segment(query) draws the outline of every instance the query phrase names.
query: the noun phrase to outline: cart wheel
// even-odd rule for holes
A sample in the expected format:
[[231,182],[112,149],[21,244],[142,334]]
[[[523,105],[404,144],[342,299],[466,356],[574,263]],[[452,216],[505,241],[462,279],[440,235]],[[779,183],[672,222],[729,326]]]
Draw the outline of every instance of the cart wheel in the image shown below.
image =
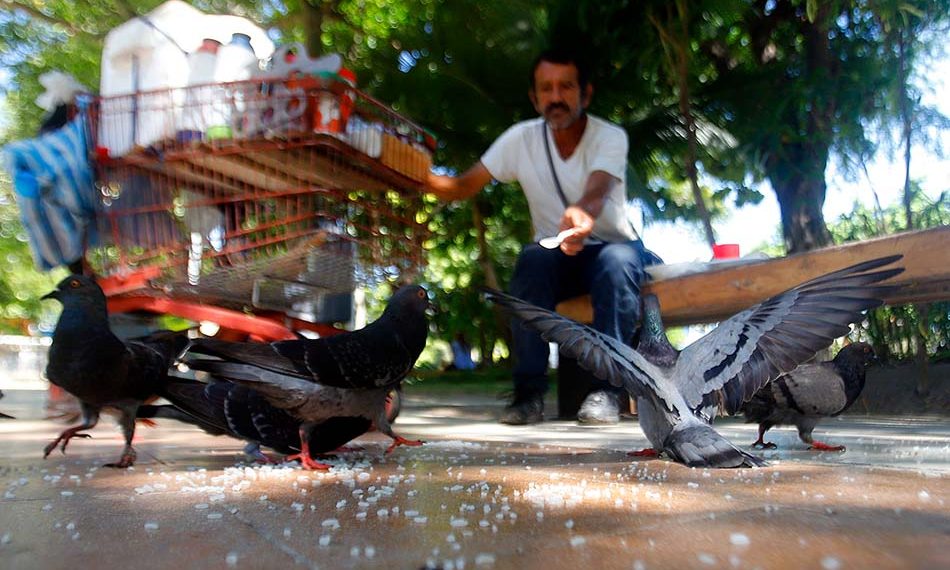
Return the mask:
[[394,423],[401,410],[401,389],[398,388],[391,391],[388,397],[386,405],[386,416],[389,422]]

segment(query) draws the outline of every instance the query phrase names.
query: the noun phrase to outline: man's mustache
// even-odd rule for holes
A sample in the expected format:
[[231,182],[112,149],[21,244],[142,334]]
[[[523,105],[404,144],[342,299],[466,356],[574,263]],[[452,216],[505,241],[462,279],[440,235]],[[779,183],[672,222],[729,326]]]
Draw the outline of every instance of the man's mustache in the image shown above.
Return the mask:
[[569,112],[570,111],[569,107],[565,104],[561,103],[552,103],[545,108],[545,114],[549,113],[557,109],[559,109],[565,112]]

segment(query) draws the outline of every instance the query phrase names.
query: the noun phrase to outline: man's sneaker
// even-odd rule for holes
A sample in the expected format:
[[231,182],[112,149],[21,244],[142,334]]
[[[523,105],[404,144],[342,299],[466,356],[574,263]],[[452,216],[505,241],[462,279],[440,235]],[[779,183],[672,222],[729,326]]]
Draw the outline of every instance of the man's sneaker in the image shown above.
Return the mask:
[[620,405],[618,396],[611,392],[602,390],[589,393],[583,402],[578,412],[577,417],[579,423],[594,424],[614,424],[619,422]]
[[526,425],[539,423],[543,421],[543,407],[544,409],[543,395],[537,394],[535,395],[515,397],[514,401],[506,407],[499,421],[503,424],[512,425]]

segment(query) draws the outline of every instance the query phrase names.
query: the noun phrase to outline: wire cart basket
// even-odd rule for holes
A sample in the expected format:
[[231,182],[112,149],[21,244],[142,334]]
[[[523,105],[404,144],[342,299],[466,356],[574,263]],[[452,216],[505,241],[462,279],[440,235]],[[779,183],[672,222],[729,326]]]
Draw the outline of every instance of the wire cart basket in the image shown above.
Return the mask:
[[410,281],[421,272],[429,230],[422,189],[436,141],[422,128],[361,91],[335,73],[318,76],[267,78],[96,98],[85,106],[95,158],[100,209],[96,219],[100,244],[86,249],[86,261],[101,279],[113,311],[147,310],[214,322],[259,339],[293,338],[300,328],[327,333],[326,323],[350,321],[352,292],[359,285],[371,285],[386,280]]

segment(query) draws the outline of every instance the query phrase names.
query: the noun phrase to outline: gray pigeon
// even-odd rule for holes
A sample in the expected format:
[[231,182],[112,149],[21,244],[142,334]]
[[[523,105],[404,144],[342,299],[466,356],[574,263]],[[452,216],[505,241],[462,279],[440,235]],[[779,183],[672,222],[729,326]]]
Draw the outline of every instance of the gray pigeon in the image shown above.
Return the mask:
[[[0,412],[0,419],[15,419],[14,417]],[[0,399],[4,398],[3,397],[3,393],[4,392],[0,391]]]
[[797,427],[800,439],[810,445],[810,449],[824,451],[845,451],[844,445],[834,446],[812,439],[812,431],[822,418],[837,416],[846,410],[856,401],[864,387],[867,366],[878,361],[872,348],[868,343],[859,342],[843,347],[832,361],[804,364],[774,380],[757,391],[741,408],[747,422],[759,423],[758,439],[752,446],[774,450],[775,444],[763,441],[764,435],[771,427],[781,425],[793,425]]
[[50,382],[62,388],[79,399],[82,413],[82,424],[65,430],[44,449],[44,459],[59,445],[63,453],[72,437],[91,437],[81,432],[96,426],[102,408],[111,407],[120,411],[120,423],[125,439],[125,446],[120,460],[107,466],[124,468],[132,465],[137,457],[132,445],[137,410],[142,403],[156,395],[165,381],[168,369],[188,345],[187,334],[160,331],[144,337],[123,342],[110,330],[105,295],[94,279],[73,274],[61,281],[55,290],[42,298],[59,300],[64,307],[53,335],[46,375]]
[[764,461],[737,448],[710,427],[719,405],[732,414],[764,384],[793,368],[849,330],[849,323],[859,318],[862,311],[882,304],[880,298],[895,287],[876,284],[904,271],[900,268],[872,271],[903,257],[894,256],[861,263],[811,280],[768,299],[720,323],[713,331],[677,353],[666,341],[657,300],[645,295],[641,341],[638,350],[591,328],[499,292],[488,292],[489,299],[513,311],[526,325],[538,331],[546,340],[559,344],[562,353],[576,359],[583,368],[617,386],[622,386],[637,399],[639,423],[654,449],[667,453],[671,458],[689,466],[732,467],[764,465]]
[[428,332],[427,312],[429,305],[427,293],[421,286],[403,286],[394,294],[380,318],[360,330],[319,339],[292,340],[267,343],[235,343],[206,339],[195,340],[191,352],[216,357],[221,360],[189,359],[187,364],[194,369],[208,372],[215,377],[246,385],[262,395],[275,407],[284,410],[299,422],[300,452],[287,458],[298,459],[307,469],[325,469],[329,467],[312,459],[309,437],[315,427],[334,418],[364,418],[375,422],[377,429],[394,440],[387,453],[399,445],[422,445],[420,441],[411,441],[395,434],[387,418],[386,405],[390,391],[399,385],[412,368],[424,348]]
[[[263,445],[285,454],[300,453],[300,439],[299,432],[302,423],[285,410],[275,407],[260,393],[243,385],[222,380],[207,383],[175,377],[169,379],[161,395],[173,405],[146,405],[139,408],[138,418],[168,418],[195,425],[212,435],[226,435],[247,441],[246,453],[261,461],[271,462],[259,449]],[[335,450],[370,430],[373,421],[360,417],[337,417],[309,427],[308,438],[310,457]]]

